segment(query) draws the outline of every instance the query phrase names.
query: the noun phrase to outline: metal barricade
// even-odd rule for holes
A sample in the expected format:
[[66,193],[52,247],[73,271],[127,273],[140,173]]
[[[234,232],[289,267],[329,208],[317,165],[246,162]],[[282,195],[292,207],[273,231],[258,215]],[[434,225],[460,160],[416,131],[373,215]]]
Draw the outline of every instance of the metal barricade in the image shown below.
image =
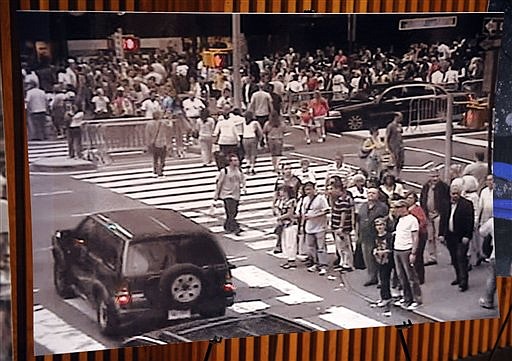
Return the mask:
[[114,118],[106,119],[86,120],[82,125],[82,144],[88,157],[92,160],[98,161],[102,163],[109,163],[111,154],[118,153],[136,151],[142,151],[146,148],[145,139],[145,129],[147,122],[151,119],[140,117],[132,118]]
[[[407,123],[407,127],[413,130],[416,129],[423,124],[427,122],[445,122],[447,118],[448,98],[446,95],[438,95],[431,97],[419,97],[410,100]],[[468,100],[458,100],[453,102],[453,110],[452,117],[453,121],[460,121],[462,120],[467,109]]]

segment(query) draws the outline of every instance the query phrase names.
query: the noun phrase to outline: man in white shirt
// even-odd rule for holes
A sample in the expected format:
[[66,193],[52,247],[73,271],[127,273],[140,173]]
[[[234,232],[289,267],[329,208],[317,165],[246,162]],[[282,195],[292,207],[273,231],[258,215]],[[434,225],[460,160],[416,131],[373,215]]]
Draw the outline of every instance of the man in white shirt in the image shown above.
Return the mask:
[[221,111],[227,106],[231,109],[233,108],[234,104],[233,98],[231,97],[231,93],[230,89],[224,89],[222,92],[222,96],[218,99],[216,105],[218,110]]
[[327,274],[328,259],[326,242],[325,241],[325,235],[327,228],[327,215],[329,212],[329,206],[325,196],[316,192],[315,185],[308,181],[304,186],[305,197],[301,209],[302,220],[309,257],[312,261],[312,265],[308,269],[309,272],[318,272],[321,276]]
[[422,297],[421,290],[417,274],[414,265],[417,257],[423,257],[418,253],[419,237],[419,223],[416,217],[409,213],[407,201],[403,200],[395,201],[396,214],[399,218],[395,231],[394,252],[395,267],[404,293],[404,298],[396,303],[406,310],[414,310],[422,305]]
[[95,107],[94,112],[96,118],[103,118],[108,115],[108,106],[110,102],[109,98],[108,97],[104,95],[104,92],[102,88],[98,88],[96,92],[96,95],[91,99],[91,103],[93,103]]
[[327,188],[331,177],[336,176],[343,180],[345,179],[353,173],[353,171],[348,165],[344,163],[344,156],[341,151],[337,151],[334,158],[334,163],[329,165],[327,169],[326,177],[325,182],[325,187]]
[[48,101],[45,92],[41,89],[37,87],[35,81],[31,80],[27,83],[28,91],[26,92],[25,103],[27,114],[29,137],[30,140],[45,140],[46,138],[45,132],[46,116]]
[[440,68],[438,69],[432,73],[431,78],[431,83],[434,84],[443,84],[444,79],[444,75]]
[[156,98],[156,93],[153,91],[150,92],[150,97],[142,102],[142,104],[140,110],[144,112],[144,117],[146,118],[153,119],[153,114],[158,111],[159,112],[163,111],[162,110],[159,102]]
[[230,116],[231,111],[227,110],[222,116],[219,116],[218,121],[214,128],[213,135],[217,140],[216,142],[219,146],[221,152],[225,155],[234,154],[238,154],[239,136],[236,125],[234,121],[234,118]]
[[194,91],[188,93],[188,98],[183,101],[182,105],[186,116],[193,125],[200,116],[201,111],[205,108],[205,104],[200,99],[196,97]]

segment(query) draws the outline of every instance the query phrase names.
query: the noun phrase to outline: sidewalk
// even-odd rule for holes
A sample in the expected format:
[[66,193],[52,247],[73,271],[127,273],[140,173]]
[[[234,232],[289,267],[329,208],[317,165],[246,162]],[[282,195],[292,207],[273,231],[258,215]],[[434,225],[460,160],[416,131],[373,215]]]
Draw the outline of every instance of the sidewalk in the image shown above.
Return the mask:
[[[497,318],[499,314],[498,309],[488,310],[479,306],[478,301],[485,289],[485,284],[489,271],[487,263],[483,263],[469,272],[469,289],[465,292],[460,292],[457,287],[449,284],[455,277],[454,269],[450,264],[450,260],[447,248],[441,244],[438,249],[438,264],[425,267],[425,283],[421,286],[423,301],[423,306],[412,312],[438,322],[486,318]],[[370,302],[374,302],[380,299],[380,293],[376,286],[364,287],[363,285],[367,278],[366,270],[358,270],[342,275],[346,283],[345,287],[350,287]],[[397,310],[394,305],[390,311]]]

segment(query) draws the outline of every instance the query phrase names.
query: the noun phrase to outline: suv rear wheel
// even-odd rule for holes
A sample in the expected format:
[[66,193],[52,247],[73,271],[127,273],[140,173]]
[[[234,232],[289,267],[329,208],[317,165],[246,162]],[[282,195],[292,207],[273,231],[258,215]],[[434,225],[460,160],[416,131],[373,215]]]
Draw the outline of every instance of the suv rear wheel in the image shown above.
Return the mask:
[[119,333],[119,323],[117,318],[115,314],[114,306],[104,297],[100,296],[97,300],[97,321],[100,328],[101,333],[107,335],[111,335]]
[[192,264],[180,264],[171,267],[164,271],[160,281],[160,290],[162,294],[164,303],[170,308],[183,309],[188,309],[196,305],[200,302],[206,284],[205,283],[202,269]]
[[71,286],[70,281],[69,283],[68,273],[63,265],[61,261],[55,260],[54,265],[54,285],[57,293],[61,298],[67,299],[75,297],[75,293]]

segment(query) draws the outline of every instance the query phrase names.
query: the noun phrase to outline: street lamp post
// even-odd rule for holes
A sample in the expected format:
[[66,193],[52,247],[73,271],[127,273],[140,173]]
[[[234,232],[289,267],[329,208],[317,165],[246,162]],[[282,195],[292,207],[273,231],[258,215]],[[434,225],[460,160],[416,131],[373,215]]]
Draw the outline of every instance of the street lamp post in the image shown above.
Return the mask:
[[240,23],[240,14],[234,13],[232,16],[232,30],[233,52],[233,90],[234,104],[235,108],[241,109],[241,105],[242,93],[241,88],[242,88],[240,71],[241,67],[241,46]]

